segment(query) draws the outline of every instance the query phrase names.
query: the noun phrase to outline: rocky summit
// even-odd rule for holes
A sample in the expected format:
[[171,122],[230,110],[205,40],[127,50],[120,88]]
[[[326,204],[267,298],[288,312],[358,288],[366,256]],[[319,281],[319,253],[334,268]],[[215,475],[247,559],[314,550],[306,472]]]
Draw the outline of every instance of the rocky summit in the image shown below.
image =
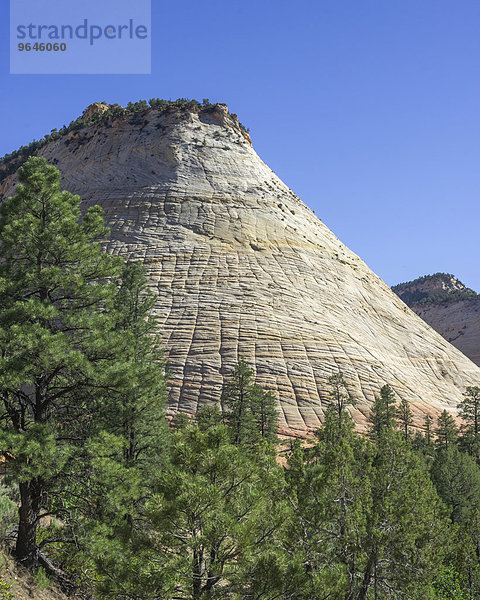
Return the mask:
[[480,365],[480,296],[451,274],[437,273],[433,275],[425,276],[396,286],[392,288],[407,305],[419,316],[446,339],[478,365]]
[[[253,150],[249,135],[223,104],[199,108],[156,107],[114,117],[101,107],[99,118],[54,137],[35,151],[61,170],[63,187],[81,196],[85,206],[101,204],[111,233],[108,251],[145,264],[151,286],[158,298],[156,309],[169,369],[170,410],[194,413],[200,405],[220,401],[222,385],[240,356],[246,358],[256,369],[256,382],[275,393],[280,411],[281,433],[304,437],[321,424],[328,401],[328,377],[341,370],[357,403],[350,411],[359,428],[364,430],[372,401],[382,385],[389,382],[399,398],[408,398],[419,426],[425,414],[455,409],[466,386],[480,384],[480,369],[409,309],[398,296],[331,232],[272,171]],[[4,177],[0,191],[4,197],[14,193],[15,173]]]

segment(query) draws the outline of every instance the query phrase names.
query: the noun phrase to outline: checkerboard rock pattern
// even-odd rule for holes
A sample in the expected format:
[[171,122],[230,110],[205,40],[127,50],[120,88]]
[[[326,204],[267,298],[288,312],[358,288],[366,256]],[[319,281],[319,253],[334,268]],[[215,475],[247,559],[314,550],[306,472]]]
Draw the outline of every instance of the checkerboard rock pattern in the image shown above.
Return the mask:
[[[191,111],[154,109],[89,126],[49,143],[38,152],[61,170],[63,187],[81,196],[85,206],[100,204],[111,232],[107,250],[146,265],[150,286],[157,296],[156,313],[168,363],[170,410],[193,414],[201,405],[220,402],[222,385],[240,356],[255,366],[256,382],[275,393],[280,413],[280,433],[304,438],[321,425],[328,402],[328,377],[341,370],[358,405],[349,410],[359,429],[365,429],[372,401],[382,385],[389,382],[399,398],[408,397],[419,427],[426,413],[435,415],[444,408],[454,411],[466,386],[480,384],[480,369],[412,312],[365,263],[345,246],[254,152],[249,137],[223,104],[213,110]],[[10,196],[16,183],[14,174],[3,182],[0,192]]]

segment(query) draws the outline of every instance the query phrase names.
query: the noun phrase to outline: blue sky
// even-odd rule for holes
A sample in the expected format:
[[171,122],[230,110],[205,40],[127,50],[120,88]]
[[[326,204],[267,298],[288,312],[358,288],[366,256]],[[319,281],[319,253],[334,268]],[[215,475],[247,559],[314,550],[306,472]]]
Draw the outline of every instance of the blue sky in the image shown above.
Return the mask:
[[339,237],[390,285],[436,271],[451,272],[480,292],[479,250],[480,152],[480,2],[476,0],[336,0],[324,1],[242,0],[198,2],[152,0],[152,75],[9,75],[8,1],[2,0],[0,18],[0,156],[75,119],[90,102],[102,100],[124,104],[133,99],[186,97],[225,102],[250,129],[255,149],[263,159]]

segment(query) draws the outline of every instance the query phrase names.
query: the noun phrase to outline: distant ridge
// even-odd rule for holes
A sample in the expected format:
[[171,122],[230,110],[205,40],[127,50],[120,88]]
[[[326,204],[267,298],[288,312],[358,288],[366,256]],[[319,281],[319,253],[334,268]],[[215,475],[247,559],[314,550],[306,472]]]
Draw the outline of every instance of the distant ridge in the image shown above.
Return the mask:
[[409,306],[420,306],[430,304],[437,304],[445,302],[472,299],[478,297],[477,293],[466,286],[452,274],[444,273],[434,273],[436,274],[423,276],[411,281],[395,285],[391,289]]
[[480,365],[480,295],[466,286],[452,274],[437,273],[418,278],[412,281],[393,286],[392,289],[412,310],[446,339],[478,365]]

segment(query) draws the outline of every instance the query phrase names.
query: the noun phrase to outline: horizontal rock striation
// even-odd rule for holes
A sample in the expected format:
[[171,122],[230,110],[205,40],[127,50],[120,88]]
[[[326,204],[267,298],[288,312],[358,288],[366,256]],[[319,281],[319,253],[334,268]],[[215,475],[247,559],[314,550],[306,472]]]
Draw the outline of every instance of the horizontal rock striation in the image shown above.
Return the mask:
[[[145,264],[151,286],[158,297],[156,308],[169,368],[170,410],[194,413],[200,405],[219,401],[223,382],[241,355],[254,365],[257,383],[276,393],[281,416],[281,433],[304,437],[321,424],[328,402],[328,377],[339,370],[344,372],[351,393],[359,402],[350,412],[360,429],[364,428],[374,395],[385,382],[410,401],[418,425],[426,414],[456,408],[466,385],[480,384],[480,369],[420,319],[364,263],[342,243],[256,155],[248,137],[222,104],[200,112],[150,110],[84,128],[47,144],[38,152],[61,170],[63,187],[82,196],[85,205],[101,204],[111,233],[108,251]],[[8,196],[14,191],[13,175],[3,182],[0,192]]]

